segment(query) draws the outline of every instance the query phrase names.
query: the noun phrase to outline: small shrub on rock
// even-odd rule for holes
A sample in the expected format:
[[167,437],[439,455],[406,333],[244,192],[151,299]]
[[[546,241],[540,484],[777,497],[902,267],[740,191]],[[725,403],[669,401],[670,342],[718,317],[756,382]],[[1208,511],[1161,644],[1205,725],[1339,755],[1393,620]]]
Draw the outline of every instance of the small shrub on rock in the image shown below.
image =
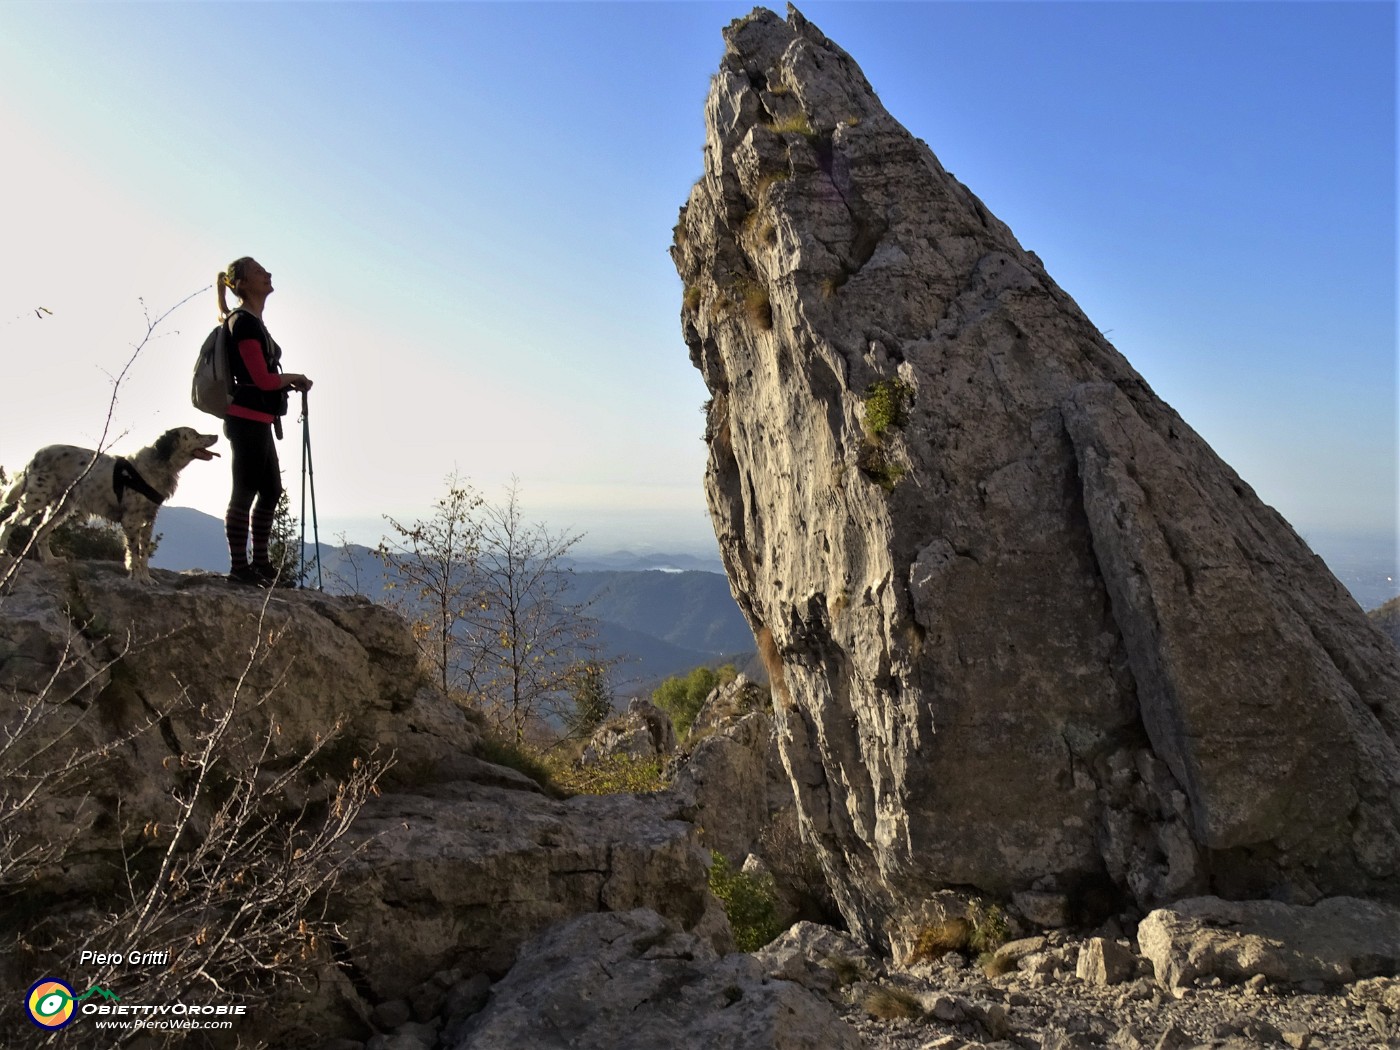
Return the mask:
[[1000,907],[994,904],[988,904],[978,898],[972,901],[969,907],[969,916],[972,928],[968,940],[968,947],[979,953],[992,953],[1009,939],[1009,926],[1005,914]]
[[908,423],[908,409],[914,394],[913,388],[902,379],[895,378],[874,383],[867,392],[864,407],[866,429],[872,438],[879,440],[891,429],[901,428]]

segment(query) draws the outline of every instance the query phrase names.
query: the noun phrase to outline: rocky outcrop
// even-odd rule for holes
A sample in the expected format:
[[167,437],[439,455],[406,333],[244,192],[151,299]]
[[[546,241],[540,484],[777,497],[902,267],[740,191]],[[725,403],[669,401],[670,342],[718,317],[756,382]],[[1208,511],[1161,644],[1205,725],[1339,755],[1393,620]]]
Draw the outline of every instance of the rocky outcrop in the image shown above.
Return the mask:
[[104,752],[101,762],[52,802],[75,814],[82,833],[60,872],[63,892],[101,895],[121,885],[122,869],[111,864],[118,836],[85,832],[122,826],[125,834],[171,820],[171,798],[185,787],[188,756],[198,751],[212,728],[227,714],[221,765],[284,769],[328,739],[333,742],[284,793],[287,812],[328,797],[356,759],[393,754],[394,762],[383,787],[410,791],[470,774],[483,765],[471,756],[481,734],[456,706],[426,687],[412,640],[399,616],[362,598],[335,598],[313,591],[265,591],[230,586],[217,576],[155,572],[155,586],[135,585],[110,563],[82,562],[54,568],[25,564],[0,602],[0,718],[18,742],[6,757],[9,768],[17,768],[23,748],[47,749],[32,768],[50,769],[60,754]]
[[1075,918],[1208,892],[1312,899],[1336,893],[1400,895],[1400,656],[1298,536],[1158,397],[1003,224],[884,109],[853,59],[792,8],[785,20],[761,8],[725,30],[726,52],[706,103],[705,169],[680,216],[672,254],[684,283],[683,336],[708,387],[706,492],[732,588],[769,663],[782,754],[803,818],[852,929],[875,944],[916,903],[942,885],[969,886],[1002,898],[1026,891],[1064,896]]
[[684,818],[699,826],[702,845],[723,855],[730,865],[754,876],[772,876],[777,917],[784,925],[801,919],[831,921],[837,914],[815,851],[802,837],[791,782],[782,763],[766,688],[740,674],[732,681],[716,686],[698,710],[669,791]]
[[855,1050],[862,1044],[826,1002],[794,983],[767,978],[759,962],[747,954],[734,954],[720,959],[708,944],[647,910],[586,916],[555,928],[524,948],[516,968],[493,990],[490,1005],[467,1025],[453,1045],[454,1050],[502,1050],[568,1048],[579,1050],[647,1050],[675,1046],[739,1050]]
[[750,679],[746,674],[740,673],[731,680],[717,685],[703,701],[692,722],[689,737],[692,741],[706,736],[712,732],[732,726],[750,714],[766,711],[771,705],[771,695],[766,687]]
[[[339,882],[324,907],[335,936],[320,928],[322,950],[305,989],[282,987],[273,1006],[240,1035],[280,1045],[323,1045],[337,1036],[357,1044],[387,1027],[466,1018],[470,1001],[512,967],[518,947],[554,924],[584,913],[650,908],[714,955],[732,945],[727,921],[707,886],[708,855],[671,795],[552,798],[526,775],[477,757],[482,730],[452,702],[425,684],[408,626],[392,612],[359,598],[233,587],[218,577],[153,571],[153,586],[135,585],[115,566],[81,562],[52,568],[25,564],[0,602],[0,770],[0,882],[18,894],[0,914],[0,931],[12,944],[35,940],[36,928],[86,930],[91,909],[124,898],[129,867],[170,822],[175,800],[191,790],[189,756],[225,718],[229,728],[194,822],[202,830],[234,786],[276,778],[323,739],[332,743],[272,797],[257,826],[338,805],[337,785],[374,752],[395,760],[341,842]],[[99,755],[80,777],[49,779],[43,805],[22,805],[16,792],[48,774],[73,751]],[[14,844],[45,843],[42,862],[16,886]],[[38,976],[14,953],[0,960],[0,978],[25,988]],[[244,765],[257,773],[254,781],[228,779]]]

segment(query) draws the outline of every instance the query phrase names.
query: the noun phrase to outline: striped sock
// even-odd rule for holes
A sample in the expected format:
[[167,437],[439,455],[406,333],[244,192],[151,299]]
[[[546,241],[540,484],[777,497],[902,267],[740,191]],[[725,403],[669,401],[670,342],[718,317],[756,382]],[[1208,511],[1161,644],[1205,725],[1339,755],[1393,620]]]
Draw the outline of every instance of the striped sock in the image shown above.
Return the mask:
[[275,504],[269,508],[260,503],[252,510],[251,521],[252,547],[252,564],[257,565],[267,565],[269,561],[269,544],[276,511]]
[[227,509],[224,524],[230,556],[231,569],[245,568],[248,564],[248,550],[249,518],[247,509],[230,505]]

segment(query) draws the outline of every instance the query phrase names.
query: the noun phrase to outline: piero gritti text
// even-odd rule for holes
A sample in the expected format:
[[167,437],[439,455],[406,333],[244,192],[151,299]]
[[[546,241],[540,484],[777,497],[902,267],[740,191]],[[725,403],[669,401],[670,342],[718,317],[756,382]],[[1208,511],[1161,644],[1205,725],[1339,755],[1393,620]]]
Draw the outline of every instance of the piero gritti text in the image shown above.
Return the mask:
[[164,966],[170,963],[170,950],[146,951],[133,950],[127,953],[102,953],[85,950],[80,953],[79,965],[122,966]]

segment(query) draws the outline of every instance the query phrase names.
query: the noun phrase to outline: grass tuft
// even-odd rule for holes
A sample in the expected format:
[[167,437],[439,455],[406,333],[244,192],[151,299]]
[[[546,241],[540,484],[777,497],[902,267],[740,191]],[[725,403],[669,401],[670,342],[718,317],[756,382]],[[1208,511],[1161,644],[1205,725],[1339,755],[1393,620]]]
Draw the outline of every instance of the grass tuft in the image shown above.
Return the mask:
[[518,745],[497,735],[485,734],[480,738],[475,751],[475,757],[494,764],[514,769],[532,779],[554,797],[560,797],[565,793],[553,778],[553,772],[547,762],[527,746]]
[[993,979],[1015,971],[1018,967],[1016,960],[1006,955],[1000,955],[995,952],[984,952],[977,958],[977,964],[987,978]]
[[764,330],[771,330],[773,326],[773,318],[770,298],[766,289],[760,282],[746,277],[736,279],[735,288],[745,314],[751,323]]
[[911,964],[935,960],[952,951],[961,951],[967,947],[973,931],[972,923],[966,919],[958,917],[934,923],[919,930],[908,961]]
[[766,201],[769,193],[773,186],[789,180],[792,176],[788,170],[771,170],[760,175],[755,186],[755,195],[761,201]]
[[778,134],[786,134],[795,133],[810,138],[816,134],[807,117],[804,113],[800,112],[791,116],[775,121],[766,127]]
[[848,956],[838,954],[827,957],[822,964],[831,972],[842,986],[851,985],[863,980],[867,980],[869,976],[865,966],[858,960]]
[[916,996],[904,990],[882,985],[871,990],[862,1000],[862,1007],[867,1014],[879,1020],[915,1020],[923,1016],[924,1012],[922,1004]]

